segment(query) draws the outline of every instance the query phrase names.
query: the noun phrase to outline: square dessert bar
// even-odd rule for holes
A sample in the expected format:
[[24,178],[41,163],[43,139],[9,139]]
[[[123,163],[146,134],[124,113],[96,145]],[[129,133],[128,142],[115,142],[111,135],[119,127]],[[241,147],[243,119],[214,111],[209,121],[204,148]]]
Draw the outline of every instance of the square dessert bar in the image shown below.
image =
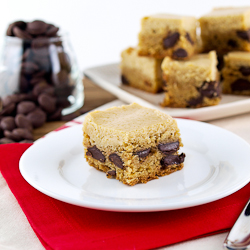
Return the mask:
[[182,16],[167,14],[158,14],[145,17],[141,20],[141,30],[139,34],[139,55],[147,56],[151,56],[157,58],[163,58],[167,56],[180,60],[185,59],[193,55],[195,51],[196,43],[196,19],[193,17]]
[[223,78],[222,85],[223,93],[232,94],[246,95],[250,95],[250,52],[231,52],[224,56],[224,67],[222,70],[222,80]]
[[225,54],[230,51],[250,51],[250,7],[238,7],[234,8],[217,8],[213,10],[209,13],[203,16],[199,19],[201,31],[201,36],[203,47],[204,52],[207,52],[211,50],[216,50],[219,55]]
[[195,55],[190,59],[186,61],[180,61],[174,60],[168,57],[165,58],[162,63],[163,76],[164,84],[163,88],[165,92],[165,97],[162,106],[179,107],[194,107],[194,108],[206,106],[214,105],[218,104],[221,98],[221,87],[219,81],[218,82],[219,74],[216,66],[217,64],[216,52],[212,51],[207,54],[201,54]]
[[145,183],[160,176],[168,175],[183,168],[183,164],[185,156],[185,153],[179,154],[178,151],[179,147],[183,146],[180,136],[180,132],[176,121],[170,116],[157,110],[146,108],[134,103],[133,104],[110,108],[104,111],[96,111],[92,112],[87,115],[83,124],[83,128],[84,136],[83,143],[85,150],[85,157],[90,166],[105,172],[108,178],[115,178],[125,184],[132,186],[138,183]]
[[162,59],[157,59],[149,57],[142,56],[138,56],[137,50],[133,48],[129,48],[125,50],[121,53],[122,60],[120,65],[121,73],[121,77],[122,83],[148,92],[154,93],[159,92],[162,88],[162,78],[161,65]]

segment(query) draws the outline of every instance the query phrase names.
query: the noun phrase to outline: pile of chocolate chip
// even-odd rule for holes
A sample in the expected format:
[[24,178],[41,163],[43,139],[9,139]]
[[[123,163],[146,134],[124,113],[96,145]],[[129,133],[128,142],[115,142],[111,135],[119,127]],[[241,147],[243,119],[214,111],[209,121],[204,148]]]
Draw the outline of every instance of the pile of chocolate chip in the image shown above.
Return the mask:
[[[47,121],[59,120],[62,119],[61,111],[70,105],[68,98],[72,93],[75,87],[75,83],[70,76],[71,68],[69,57],[64,50],[62,39],[57,34],[59,28],[39,20],[31,22],[18,21],[9,25],[6,35],[17,37],[22,39],[22,54],[20,60],[20,74],[17,92],[3,98],[0,97],[0,144],[7,143],[33,141],[32,129],[40,127]],[[55,67],[58,70],[55,72]]]

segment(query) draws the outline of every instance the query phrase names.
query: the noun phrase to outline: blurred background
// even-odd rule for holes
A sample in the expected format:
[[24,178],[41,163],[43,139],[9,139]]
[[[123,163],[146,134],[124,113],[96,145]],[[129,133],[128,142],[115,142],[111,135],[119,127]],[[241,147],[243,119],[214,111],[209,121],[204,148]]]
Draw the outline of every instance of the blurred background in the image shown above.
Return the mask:
[[77,60],[81,70],[90,67],[108,63],[119,62],[121,51],[127,47],[137,45],[137,36],[140,29],[140,19],[144,16],[157,13],[169,13],[191,15],[198,17],[210,11],[213,7],[232,6],[245,6],[250,5],[250,0],[211,0],[207,1],[195,0],[174,0],[113,0],[45,0],[41,1],[29,0],[10,0],[3,1],[0,10],[0,45],[2,45],[3,37],[9,24],[17,20],[32,21],[36,19],[40,19],[58,26],[63,30],[69,33],[72,45],[77,57]]

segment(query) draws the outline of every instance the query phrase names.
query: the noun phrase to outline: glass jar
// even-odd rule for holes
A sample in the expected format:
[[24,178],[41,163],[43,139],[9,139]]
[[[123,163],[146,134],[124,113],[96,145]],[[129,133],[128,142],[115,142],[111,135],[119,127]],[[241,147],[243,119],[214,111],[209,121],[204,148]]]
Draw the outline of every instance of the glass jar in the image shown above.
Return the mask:
[[[48,100],[52,102],[54,108],[43,109],[47,114],[48,120],[58,119],[62,116],[67,115],[82,107],[84,99],[83,85],[82,80],[82,75],[78,67],[74,53],[67,34],[49,38],[43,37],[38,37],[31,39],[23,39],[16,37],[6,36],[0,66],[0,96],[2,99],[8,95],[16,94],[21,95],[26,94],[26,98],[32,100],[37,106],[43,108],[47,98],[39,98],[41,94],[49,96]],[[57,112],[57,116],[53,115]]]

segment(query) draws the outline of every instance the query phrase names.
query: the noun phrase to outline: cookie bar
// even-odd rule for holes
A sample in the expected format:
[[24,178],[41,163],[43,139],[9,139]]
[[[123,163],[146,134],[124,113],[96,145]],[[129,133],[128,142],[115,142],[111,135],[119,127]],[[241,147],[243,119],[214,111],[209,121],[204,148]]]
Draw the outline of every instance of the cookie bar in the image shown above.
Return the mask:
[[218,104],[221,98],[221,87],[219,81],[218,82],[219,76],[218,71],[216,66],[217,62],[216,53],[212,51],[206,54],[202,54],[194,55],[190,60],[184,61],[180,61],[174,60],[168,57],[165,58],[162,63],[162,67],[164,84],[163,88],[165,92],[165,97],[162,106],[179,107],[191,107],[195,108],[199,107],[215,105]]
[[222,70],[222,80],[223,78],[222,85],[223,93],[231,94],[250,95],[250,52],[231,52],[224,56],[224,67]]
[[83,130],[84,136],[83,143],[85,150],[85,157],[90,166],[92,166],[99,170],[105,172],[108,178],[115,178],[125,184],[132,186],[138,183],[146,183],[152,179],[156,179],[160,176],[168,175],[183,168],[183,164],[185,156],[185,153],[179,154],[178,151],[179,147],[183,146],[180,136],[180,132],[176,121],[170,116],[157,110],[146,108],[134,103],[133,104],[110,108],[104,111],[96,111],[92,112],[87,115],[83,124]]
[[237,7],[233,8],[217,8],[213,10],[209,13],[203,16],[199,19],[201,31],[201,36],[203,47],[204,52],[207,52],[211,50],[216,50],[218,54],[224,54],[231,51],[250,51],[250,7]]
[[122,76],[121,77],[122,83],[148,92],[154,93],[159,92],[162,88],[162,79],[161,64],[162,60],[143,56],[138,56],[137,50],[133,48],[129,48],[124,50],[121,55],[122,59],[120,67]]
[[196,19],[193,17],[182,16],[167,14],[158,14],[145,17],[141,20],[141,30],[139,34],[139,55],[147,56],[151,56],[157,58],[163,58],[167,56],[180,60],[185,59],[193,55],[195,51],[196,43]]

